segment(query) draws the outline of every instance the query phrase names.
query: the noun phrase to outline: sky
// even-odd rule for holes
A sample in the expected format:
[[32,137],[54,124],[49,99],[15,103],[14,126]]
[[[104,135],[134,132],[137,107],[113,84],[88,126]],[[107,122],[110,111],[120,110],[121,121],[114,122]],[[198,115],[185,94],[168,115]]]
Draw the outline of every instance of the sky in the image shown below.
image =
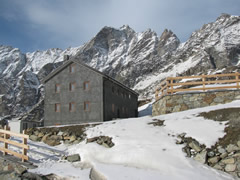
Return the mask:
[[160,36],[164,29],[169,29],[173,31],[182,42],[186,41],[190,36],[192,32],[200,28],[204,24],[215,21],[222,13],[227,13],[233,15],[240,15],[240,0],[37,0],[0,0],[0,45],[8,45],[19,48],[23,52],[32,52],[38,50],[45,50],[51,48],[58,48],[65,49],[69,47],[77,47],[87,42],[92,38],[105,26],[110,26],[115,28],[119,28],[124,25],[128,25],[137,32],[142,32],[150,28]]

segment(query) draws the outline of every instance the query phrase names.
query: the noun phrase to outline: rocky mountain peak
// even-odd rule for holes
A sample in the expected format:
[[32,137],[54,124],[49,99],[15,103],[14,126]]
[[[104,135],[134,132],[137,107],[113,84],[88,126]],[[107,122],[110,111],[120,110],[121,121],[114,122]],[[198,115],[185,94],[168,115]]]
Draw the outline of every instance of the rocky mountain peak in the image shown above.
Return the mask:
[[28,110],[39,100],[42,95],[40,80],[52,71],[57,67],[62,64],[64,55],[69,55],[74,56],[90,66],[118,80],[127,86],[134,89],[140,93],[140,98],[152,96],[156,87],[162,79],[170,76],[187,75],[208,74],[218,72],[230,72],[238,70],[240,65],[240,17],[223,14],[214,22],[205,25],[197,31],[193,32],[190,38],[184,43],[180,44],[180,39],[170,30],[166,28],[159,37],[153,30],[149,29],[140,33],[135,32],[131,27],[125,25],[118,29],[111,27],[104,27],[88,42],[82,46],[74,48],[69,48],[65,50],[57,49],[49,49],[45,51],[38,51],[30,53],[21,53],[19,49],[6,46],[0,46],[0,94],[5,94],[7,98],[6,103],[10,114],[16,114]]

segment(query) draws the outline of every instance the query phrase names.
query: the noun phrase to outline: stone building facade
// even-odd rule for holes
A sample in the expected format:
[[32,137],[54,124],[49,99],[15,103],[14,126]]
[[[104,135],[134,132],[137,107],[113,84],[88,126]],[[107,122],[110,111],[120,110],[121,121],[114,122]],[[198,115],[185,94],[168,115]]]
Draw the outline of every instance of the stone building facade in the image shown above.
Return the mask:
[[8,112],[8,110],[6,106],[6,102],[5,95],[3,94],[1,95],[0,96],[0,117],[3,116],[10,114]]
[[115,80],[92,68],[74,59],[67,60],[67,61],[44,79],[43,82],[45,86],[44,115],[44,126],[55,125],[76,124],[90,122],[100,122],[112,120],[118,118],[136,117],[138,113],[137,110],[137,106],[138,94],[132,90]]
[[174,112],[184,111],[185,110],[197,108],[209,106],[231,102],[231,101],[240,99],[240,90],[220,90],[218,91],[197,92],[195,92],[178,94],[168,95],[163,97],[157,101],[153,104],[152,114],[153,116],[171,113]]

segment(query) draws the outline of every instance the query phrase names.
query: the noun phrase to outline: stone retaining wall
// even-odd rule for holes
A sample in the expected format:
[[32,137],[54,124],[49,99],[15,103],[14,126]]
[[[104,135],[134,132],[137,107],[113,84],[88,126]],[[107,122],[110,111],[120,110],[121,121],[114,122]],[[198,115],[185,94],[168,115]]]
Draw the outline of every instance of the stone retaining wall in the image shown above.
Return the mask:
[[153,104],[152,114],[153,116],[171,113],[173,112],[177,112],[196,108],[210,106],[220,104],[228,103],[234,100],[240,99],[240,90],[226,90],[222,91],[218,91],[198,92],[186,93],[170,95],[165,96],[160,99]]

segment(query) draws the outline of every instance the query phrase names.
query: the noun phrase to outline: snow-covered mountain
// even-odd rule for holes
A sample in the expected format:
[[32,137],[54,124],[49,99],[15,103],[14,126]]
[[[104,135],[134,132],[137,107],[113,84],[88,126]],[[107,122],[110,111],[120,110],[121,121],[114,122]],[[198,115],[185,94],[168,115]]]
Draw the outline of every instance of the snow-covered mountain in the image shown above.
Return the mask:
[[200,29],[192,33],[191,37],[185,43],[181,43],[175,34],[171,31],[166,29],[160,37],[153,31],[149,29],[143,32],[138,33],[126,25],[118,29],[110,27],[105,27],[92,39],[87,43],[82,46],[74,48],[69,48],[65,50],[57,49],[51,49],[44,51],[36,51],[32,53],[23,54],[19,49],[6,46],[0,46],[0,94],[5,94],[5,102],[7,105],[5,114],[17,114],[29,110],[32,106],[38,102],[43,93],[41,87],[40,80],[62,63],[64,55],[76,56],[81,61],[107,74],[139,92],[142,98],[148,96],[152,95],[158,83],[165,77],[180,75],[207,74],[221,71],[226,72],[238,70],[240,65],[240,17],[223,14],[214,22],[205,25]]

